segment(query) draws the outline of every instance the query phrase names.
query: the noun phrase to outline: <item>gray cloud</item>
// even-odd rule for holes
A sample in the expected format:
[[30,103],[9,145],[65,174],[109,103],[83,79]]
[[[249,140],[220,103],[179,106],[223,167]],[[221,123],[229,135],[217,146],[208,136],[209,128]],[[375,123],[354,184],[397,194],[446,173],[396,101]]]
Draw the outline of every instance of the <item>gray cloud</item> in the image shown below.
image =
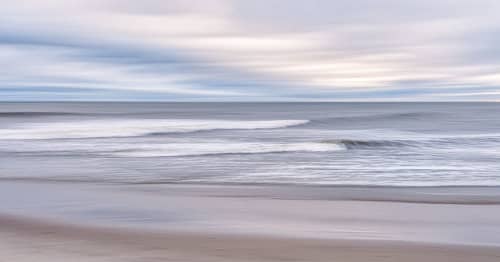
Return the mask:
[[270,0],[244,1],[211,0],[207,1],[96,1],[29,1],[3,2],[0,12],[0,66],[5,69],[0,78],[0,100],[31,99],[36,90],[48,99],[102,99],[107,100],[124,99],[263,100],[500,100],[500,38],[498,33],[500,29],[500,1],[450,1],[446,0],[402,1],[387,0],[329,1]]

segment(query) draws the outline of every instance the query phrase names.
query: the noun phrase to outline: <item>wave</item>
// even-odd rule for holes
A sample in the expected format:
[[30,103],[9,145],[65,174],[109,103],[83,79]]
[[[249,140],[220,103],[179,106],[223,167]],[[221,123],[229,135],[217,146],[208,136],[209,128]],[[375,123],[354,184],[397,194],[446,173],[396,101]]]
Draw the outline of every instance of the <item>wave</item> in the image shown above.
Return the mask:
[[305,142],[301,143],[207,143],[197,144],[191,143],[187,144],[183,143],[175,144],[154,145],[149,148],[142,148],[139,150],[135,150],[116,152],[112,152],[110,155],[122,157],[163,157],[186,156],[199,156],[216,155],[239,154],[253,154],[276,153],[299,152],[326,152],[344,150],[342,146],[333,144],[327,145],[320,143]]
[[0,112],[0,117],[33,117],[52,116],[57,116],[76,115],[84,115],[79,113],[61,112],[39,112],[19,111],[13,111],[11,112]]
[[141,136],[153,134],[184,133],[212,130],[231,129],[241,129],[245,130],[260,129],[273,129],[301,125],[307,123],[309,120],[278,120],[256,121],[226,120],[205,120],[183,119],[136,119],[118,120],[88,120],[76,122],[63,122],[36,124],[27,124],[0,130],[0,139],[55,139],[121,137]]
[[373,122],[381,121],[402,120],[411,120],[413,121],[421,119],[429,119],[438,115],[438,113],[428,112],[408,112],[406,113],[398,113],[376,114],[360,115],[331,117],[314,119],[315,120],[310,121],[310,125],[322,125],[335,123],[336,124],[346,122],[350,123],[354,121]]
[[160,144],[108,143],[83,143],[73,142],[47,143],[26,144],[15,147],[6,147],[3,151],[0,147],[0,151],[10,153],[50,155],[54,156],[61,155],[101,155],[117,157],[165,157],[188,156],[222,155],[229,154],[250,154],[273,153],[300,152],[322,152],[339,151],[345,149],[341,144],[330,144],[315,142],[295,142],[287,143],[265,142],[235,142],[223,140],[223,141],[192,143],[194,142],[184,143],[180,142]]
[[483,134],[461,135],[426,135],[401,137],[396,139],[335,139],[323,140],[322,142],[342,145],[347,149],[379,148],[384,147],[409,147],[432,148],[443,148],[469,146],[481,146],[481,144],[500,143],[500,135],[496,133],[492,134]]
[[344,146],[348,149],[364,148],[375,147],[394,147],[407,146],[411,146],[411,143],[409,141],[383,140],[354,140],[344,139],[340,139],[338,140],[325,140],[321,142],[325,143],[340,144]]

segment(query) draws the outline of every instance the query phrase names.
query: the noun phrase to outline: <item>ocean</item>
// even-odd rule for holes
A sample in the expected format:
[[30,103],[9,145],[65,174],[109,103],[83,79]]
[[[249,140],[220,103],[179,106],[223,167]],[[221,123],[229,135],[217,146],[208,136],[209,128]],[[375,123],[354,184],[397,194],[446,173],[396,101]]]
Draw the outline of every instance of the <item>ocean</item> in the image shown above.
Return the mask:
[[57,181],[103,183],[137,183],[242,184],[404,186],[500,186],[500,103],[248,103],[150,103],[128,102],[61,102],[11,103],[0,103],[0,179],[11,180]]

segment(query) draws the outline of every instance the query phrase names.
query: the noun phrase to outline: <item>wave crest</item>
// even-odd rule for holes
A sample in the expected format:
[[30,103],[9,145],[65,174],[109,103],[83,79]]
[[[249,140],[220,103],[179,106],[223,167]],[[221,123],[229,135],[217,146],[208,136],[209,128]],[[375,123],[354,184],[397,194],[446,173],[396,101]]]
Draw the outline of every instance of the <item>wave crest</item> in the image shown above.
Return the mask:
[[79,113],[61,112],[39,112],[19,111],[13,111],[11,112],[0,112],[0,117],[34,117],[53,116],[58,116],[77,115],[83,115]]
[[193,156],[221,155],[234,154],[255,154],[276,153],[299,152],[327,152],[344,150],[344,146],[337,144],[330,144],[314,142],[289,142],[285,143],[267,142],[238,142],[222,140],[220,141],[212,141],[160,143],[135,144],[133,143],[96,143],[92,142],[84,143],[80,143],[76,141],[67,140],[54,143],[50,142],[42,142],[34,144],[23,144],[15,148],[4,150],[0,147],[0,152],[27,154],[58,155],[102,155],[116,157],[170,157]]
[[229,154],[257,154],[276,153],[299,152],[326,152],[344,150],[342,146],[334,144],[326,144],[310,142],[294,143],[239,143],[230,142],[226,143],[195,143],[183,144],[185,143],[173,144],[155,145],[148,148],[142,148],[139,150],[134,150],[109,153],[113,156],[124,157],[165,157],[188,156],[228,155]]
[[127,120],[88,120],[76,122],[64,122],[37,124],[30,124],[4,129],[0,129],[0,139],[54,139],[77,138],[118,137],[124,137],[141,136],[153,134],[184,133],[213,130],[233,129],[237,130],[267,129],[283,128],[305,124],[309,120],[277,120],[255,121],[225,120],[204,120],[182,119],[131,119]]
[[337,140],[325,140],[322,142],[327,143],[336,144],[340,144],[344,146],[348,149],[362,148],[379,147],[390,147],[409,146],[409,143],[408,143],[401,141],[379,140],[354,140],[344,139],[341,139]]

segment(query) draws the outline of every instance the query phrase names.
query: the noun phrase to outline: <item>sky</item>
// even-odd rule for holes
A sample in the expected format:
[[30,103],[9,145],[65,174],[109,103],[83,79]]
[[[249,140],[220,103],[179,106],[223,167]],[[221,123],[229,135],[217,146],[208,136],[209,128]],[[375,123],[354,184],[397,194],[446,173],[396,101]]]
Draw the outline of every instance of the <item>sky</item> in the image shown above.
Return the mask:
[[0,0],[0,101],[371,101],[500,101],[500,0],[231,0]]

